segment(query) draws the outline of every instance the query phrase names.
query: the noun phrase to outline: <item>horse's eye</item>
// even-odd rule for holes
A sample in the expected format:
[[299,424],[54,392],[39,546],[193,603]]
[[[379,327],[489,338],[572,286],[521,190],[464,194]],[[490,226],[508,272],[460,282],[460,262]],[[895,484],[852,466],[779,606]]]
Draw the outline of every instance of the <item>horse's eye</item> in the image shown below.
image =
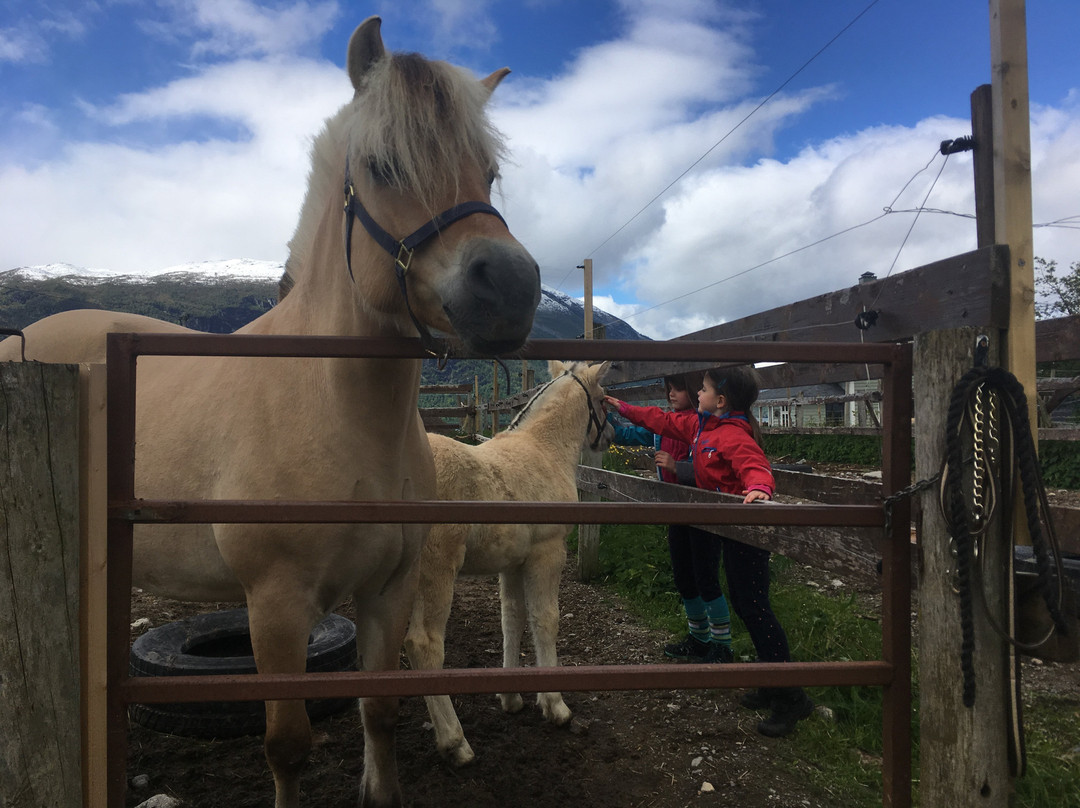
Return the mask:
[[496,169],[491,169],[488,174],[487,179],[488,184],[490,189],[493,185],[498,176],[498,173]]
[[390,186],[394,184],[395,172],[393,166],[387,162],[381,161],[375,158],[371,158],[368,162],[368,168],[371,178],[376,184],[384,186]]

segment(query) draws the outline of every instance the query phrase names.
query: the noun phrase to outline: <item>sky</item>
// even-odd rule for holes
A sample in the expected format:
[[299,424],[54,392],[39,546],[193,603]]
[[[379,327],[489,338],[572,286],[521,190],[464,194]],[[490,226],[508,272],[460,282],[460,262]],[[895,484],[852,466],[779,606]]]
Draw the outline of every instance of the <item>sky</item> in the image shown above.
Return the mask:
[[[504,0],[380,0],[376,2],[207,0],[5,0],[0,16],[0,270],[56,263],[136,273],[222,258],[284,261],[306,186],[311,138],[352,93],[343,63],[349,34],[367,15],[379,14],[386,47],[452,61],[482,77],[505,65],[513,70],[491,99],[490,115],[511,149],[493,202],[541,266],[543,284],[579,298],[583,292],[582,259],[592,259],[595,303],[653,338],[669,338],[854,284],[865,271],[883,277],[975,248],[971,154],[939,155],[939,142],[970,134],[970,94],[991,80],[990,3],[967,0]],[[1027,6],[1035,254],[1067,268],[1080,259],[1080,8],[1075,0],[1040,0]]]

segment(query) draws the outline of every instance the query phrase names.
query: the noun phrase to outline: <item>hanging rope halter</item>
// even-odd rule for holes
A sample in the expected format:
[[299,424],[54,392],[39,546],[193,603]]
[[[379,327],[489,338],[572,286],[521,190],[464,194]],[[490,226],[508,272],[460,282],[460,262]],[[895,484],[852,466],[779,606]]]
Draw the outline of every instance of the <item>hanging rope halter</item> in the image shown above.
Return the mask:
[[[1024,389],[1013,375],[1001,368],[977,366],[961,377],[951,396],[946,425],[946,463],[941,482],[941,505],[955,544],[956,562],[955,588],[960,599],[962,641],[961,656],[964,705],[973,706],[975,697],[975,675],[972,658],[974,639],[972,596],[974,566],[984,555],[978,548],[996,506],[995,474],[999,465],[998,408],[1005,410],[1005,434],[1011,439],[1013,464],[1019,473],[1028,528],[1038,569],[1040,592],[1056,630],[1069,633],[1061,608],[1064,578],[1060,555],[1049,514],[1049,507],[1032,438]],[[964,433],[968,431],[972,447],[969,497],[964,495],[965,466],[963,453]],[[1035,643],[1023,643],[994,625],[1018,650],[1033,651],[1050,635]],[[1009,483],[1001,485],[1005,496],[1012,490],[1011,475]]]
[[396,278],[410,318],[420,337],[424,349],[432,356],[439,360],[439,369],[443,368],[450,353],[449,344],[444,340],[434,337],[426,326],[416,316],[410,304],[406,278],[415,250],[454,222],[477,213],[493,215],[505,224],[502,216],[492,205],[483,202],[471,201],[458,204],[439,214],[402,239],[397,240],[378,224],[367,211],[356,194],[352,182],[347,157],[344,177],[345,243],[346,263],[350,278],[355,283],[351,265],[351,240],[354,218],[358,220],[375,242],[393,258]]

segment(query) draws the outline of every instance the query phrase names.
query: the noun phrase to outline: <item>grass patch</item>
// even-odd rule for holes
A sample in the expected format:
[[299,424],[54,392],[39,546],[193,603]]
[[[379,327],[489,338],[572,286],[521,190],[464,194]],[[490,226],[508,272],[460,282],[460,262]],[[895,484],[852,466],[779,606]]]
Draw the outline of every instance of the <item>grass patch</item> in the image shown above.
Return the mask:
[[[777,746],[777,760],[807,779],[821,795],[824,804],[854,808],[881,806],[882,694],[880,688],[810,688],[812,698],[833,710],[835,721],[812,720],[803,723],[787,743]],[[854,595],[835,591],[827,593],[803,584],[795,564],[780,556],[773,556],[771,598],[775,610],[788,635],[793,658],[800,661],[867,660],[881,658],[881,633],[879,613],[869,613]],[[645,624],[679,638],[686,630],[680,599],[674,588],[664,526],[602,526],[600,554],[603,585],[618,593]],[[1016,781],[1016,791],[1010,803],[1013,808],[1080,808],[1080,702],[1063,698],[1039,696],[1025,700],[1024,711],[1028,758],[1028,775]],[[743,624],[733,614],[733,649],[737,659],[753,659],[756,655]],[[914,716],[918,715],[918,659],[912,654]],[[918,721],[913,718],[913,773],[918,779]],[[916,787],[913,804],[920,804]]]

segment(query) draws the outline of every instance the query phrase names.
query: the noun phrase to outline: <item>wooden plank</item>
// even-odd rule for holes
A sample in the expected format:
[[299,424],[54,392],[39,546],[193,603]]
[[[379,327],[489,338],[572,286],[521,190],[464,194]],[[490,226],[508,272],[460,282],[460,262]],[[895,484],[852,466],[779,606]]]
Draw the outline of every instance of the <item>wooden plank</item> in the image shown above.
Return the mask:
[[[863,283],[689,334],[679,339],[691,341],[779,341],[880,342],[908,340],[915,334],[963,325],[1001,329],[1008,324],[1008,249],[998,246],[990,246],[868,283]],[[708,367],[700,363],[623,362],[607,375],[609,384]],[[881,312],[875,325],[865,332],[853,326],[856,315],[873,305]]]
[[472,393],[473,389],[473,385],[469,384],[437,384],[433,385],[425,385],[420,387],[419,391],[420,395],[429,394],[462,394],[466,395]]
[[104,365],[81,365],[79,374],[80,390],[79,414],[80,440],[80,628],[82,703],[82,744],[84,808],[107,808],[106,762],[104,752],[106,748],[107,680],[105,653],[106,641],[106,604],[107,586],[106,565],[107,501],[106,478],[106,382]]
[[[921,560],[919,586],[919,650],[921,705],[921,755],[920,800],[924,805],[945,806],[973,805],[1006,806],[1009,792],[1006,753],[1005,671],[1003,645],[980,613],[974,621],[975,639],[976,700],[973,708],[964,707],[961,690],[960,651],[961,631],[957,598],[953,590],[954,561],[950,551],[949,532],[937,503],[937,490],[920,493],[919,554]],[[927,479],[940,470],[945,452],[943,439],[949,400],[956,381],[972,366],[976,328],[920,335],[915,342],[915,374],[916,479]],[[1001,580],[987,575],[988,603],[1003,603]],[[990,548],[984,547],[984,561],[994,553],[1000,562],[1000,542],[989,542]]]
[[1036,353],[1035,362],[1047,362],[1080,359],[1080,314],[1037,321],[1035,325]]
[[[711,526],[699,525],[701,529],[731,538],[784,555],[801,563],[830,571],[839,578],[869,583],[877,583],[876,565],[881,556],[880,548],[882,533],[880,529],[847,527],[842,530],[827,526],[753,526],[733,525]],[[697,503],[741,502],[742,498],[584,466],[578,466],[578,485],[583,494],[594,494],[605,500],[631,502],[635,501]],[[795,502],[795,498],[779,494],[775,503]]]
[[0,580],[0,736],[0,802],[7,808],[68,808],[82,804],[80,765],[79,595],[78,367],[74,366],[0,362],[0,446],[4,447],[0,471]]
[[778,493],[804,500],[811,500],[827,504],[872,504],[881,503],[883,499],[881,483],[854,479],[842,478],[813,473],[788,471],[774,468],[773,473]]

